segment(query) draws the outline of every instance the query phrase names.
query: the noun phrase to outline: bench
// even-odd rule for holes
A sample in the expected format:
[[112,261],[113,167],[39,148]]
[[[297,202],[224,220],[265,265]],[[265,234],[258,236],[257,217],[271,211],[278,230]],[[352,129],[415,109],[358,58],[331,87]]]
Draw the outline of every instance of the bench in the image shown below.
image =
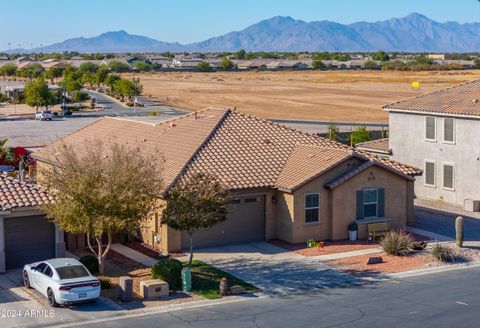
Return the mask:
[[375,238],[379,236],[383,236],[391,230],[390,227],[390,222],[381,222],[379,223],[374,223],[368,224],[367,229],[368,227],[368,236],[372,238],[373,241],[375,241]]

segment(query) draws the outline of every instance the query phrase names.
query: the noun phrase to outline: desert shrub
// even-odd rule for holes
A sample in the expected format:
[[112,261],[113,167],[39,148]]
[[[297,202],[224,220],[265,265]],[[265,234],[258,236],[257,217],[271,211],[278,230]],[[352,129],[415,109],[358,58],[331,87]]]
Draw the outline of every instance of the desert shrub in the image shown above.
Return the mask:
[[456,258],[454,251],[449,247],[437,243],[432,246],[432,256],[439,261],[444,262],[454,262]]
[[149,117],[150,116],[157,116],[159,115],[159,111],[157,110],[151,110],[147,113]]
[[101,276],[99,277],[98,278],[100,282],[102,291],[104,289],[110,289],[111,287],[111,283],[109,279],[105,277]]
[[151,270],[152,274],[152,278],[156,279],[160,279],[166,281],[169,285],[170,288],[176,288],[181,286],[181,277],[182,263],[175,259],[165,259],[160,261],[153,266]]
[[81,257],[79,261],[89,270],[91,274],[95,274],[98,273],[99,269],[98,261],[96,257],[92,255],[86,255],[86,256]]
[[387,233],[381,243],[381,246],[385,253],[390,255],[401,256],[406,256],[411,252],[412,248],[413,241],[410,235],[401,230],[399,231],[391,231]]

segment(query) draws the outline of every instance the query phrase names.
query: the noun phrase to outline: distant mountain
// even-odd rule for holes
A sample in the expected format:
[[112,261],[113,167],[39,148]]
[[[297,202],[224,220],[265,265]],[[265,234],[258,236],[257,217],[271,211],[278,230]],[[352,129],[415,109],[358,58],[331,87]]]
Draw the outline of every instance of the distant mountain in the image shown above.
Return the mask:
[[117,53],[124,52],[143,52],[150,51],[154,52],[161,51],[181,51],[183,47],[178,43],[170,43],[158,41],[144,36],[127,34],[129,33],[122,30],[120,31],[104,33],[96,37],[86,38],[82,37],[69,39],[62,42],[43,47],[42,49],[38,48],[32,50],[35,52],[41,51],[50,53],[52,52],[75,51],[84,53],[99,52],[113,52]]
[[385,21],[373,22],[359,22],[347,25],[328,21],[305,22],[288,17],[277,16],[250,26],[240,31],[232,32],[203,41],[185,45],[163,42],[139,35],[131,35],[124,31],[108,32],[92,38],[75,38],[41,48],[33,49],[33,51],[56,52],[70,51],[87,52],[128,52],[197,51],[234,51],[242,49],[249,51],[372,51],[378,50],[418,52],[469,52],[480,51],[480,23],[462,24],[455,22],[438,23],[418,13],[414,13],[402,18],[393,18]]

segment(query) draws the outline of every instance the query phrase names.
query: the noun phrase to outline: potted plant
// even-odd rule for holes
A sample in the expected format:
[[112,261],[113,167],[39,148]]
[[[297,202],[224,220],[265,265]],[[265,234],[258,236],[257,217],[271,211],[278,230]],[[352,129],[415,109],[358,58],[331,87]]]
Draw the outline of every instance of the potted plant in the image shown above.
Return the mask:
[[352,241],[353,241],[357,240],[357,236],[358,226],[356,222],[351,222],[348,227],[349,235],[349,240]]

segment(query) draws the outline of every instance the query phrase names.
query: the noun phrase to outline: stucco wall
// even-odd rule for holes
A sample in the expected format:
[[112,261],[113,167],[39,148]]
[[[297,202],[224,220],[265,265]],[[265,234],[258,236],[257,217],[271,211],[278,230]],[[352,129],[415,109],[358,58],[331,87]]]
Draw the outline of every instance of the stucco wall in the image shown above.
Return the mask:
[[[408,184],[407,180],[387,170],[374,166],[358,174],[336,188],[332,192],[332,222],[333,220],[331,239],[334,240],[348,239],[348,225],[356,219],[356,192],[365,188],[385,188],[385,217],[392,219],[391,224],[391,228],[398,229],[404,227],[406,224],[408,210],[407,205],[407,196]],[[359,238],[363,239],[367,238],[367,224],[359,224]]]
[[[443,142],[443,116],[436,116],[436,141],[425,141],[425,115],[389,112],[389,128],[390,147],[393,152],[392,159],[424,169],[426,160],[435,161],[436,171],[435,177],[436,183],[435,187],[425,186],[425,174],[416,178],[415,187],[415,193],[418,198],[433,200],[441,200],[446,202],[463,206],[465,198],[480,200],[480,188],[471,180],[480,175],[480,148],[475,144],[480,137],[480,121],[475,119],[455,118],[455,144]],[[454,177],[455,189],[451,190],[443,188],[443,170],[442,163],[454,164]]]

